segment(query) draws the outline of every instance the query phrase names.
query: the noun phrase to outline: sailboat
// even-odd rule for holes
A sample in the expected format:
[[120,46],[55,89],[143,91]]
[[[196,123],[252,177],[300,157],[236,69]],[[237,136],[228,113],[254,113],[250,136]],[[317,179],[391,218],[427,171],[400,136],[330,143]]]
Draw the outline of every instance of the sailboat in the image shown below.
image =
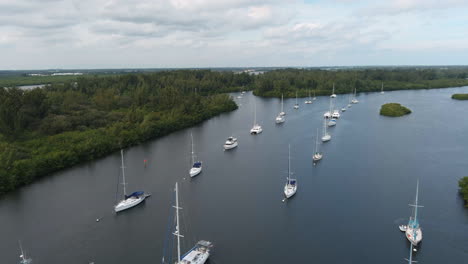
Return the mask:
[[21,241],[19,241],[20,251],[21,251],[20,260],[19,264],[28,264],[32,263],[32,259],[31,258],[27,258],[27,257],[24,251],[23,250],[22,246]]
[[[179,221],[179,211],[183,208],[179,207],[178,192],[178,184],[176,181],[175,188],[175,206],[172,206],[175,208],[176,222],[174,233],[172,233],[177,239],[177,259],[176,264],[202,264],[206,262],[210,255],[211,250],[213,246],[211,242],[203,240],[197,242],[194,247],[187,252],[181,256],[181,252],[180,239],[184,237],[180,232]],[[163,256],[162,263],[166,263]]]
[[321,137],[322,141],[322,142],[326,142],[331,140],[331,135],[327,132],[327,128],[326,119],[324,119],[323,134],[322,139]]
[[294,106],[294,109],[299,109],[298,99],[297,94],[297,90],[296,92],[296,102]]
[[306,99],[305,104],[312,104],[311,94],[310,93],[310,89],[309,92],[309,100],[307,100]]
[[281,111],[277,117],[276,116],[275,122],[278,124],[283,123],[285,120],[285,114],[283,110],[283,95],[282,93],[281,102]]
[[125,173],[124,158],[123,149],[121,149],[121,161],[122,177],[122,181],[124,198],[117,204],[114,207],[115,212],[119,212],[133,207],[139,204],[145,200],[145,198],[149,196],[149,194],[145,194],[145,192],[143,191],[136,191],[129,195],[127,195],[126,190]]
[[313,157],[313,161],[316,162],[322,159],[323,155],[323,154],[319,152],[318,145],[318,139],[319,135],[318,132],[318,128],[317,130],[315,140],[315,151]]
[[252,135],[256,135],[262,133],[262,131],[263,131],[261,126],[257,123],[256,116],[256,104],[254,100],[254,121],[252,129],[251,128],[250,132]]
[[329,113],[332,113],[330,117],[330,114],[329,117],[330,118],[327,125],[330,127],[333,126],[335,126],[337,122],[336,118],[337,118],[335,114],[335,111],[332,112],[333,106],[333,102],[331,97],[330,100],[330,108]]
[[330,98],[329,109],[328,111],[324,113],[324,117],[327,118],[331,118],[332,114],[332,98]]
[[195,153],[194,151],[193,136],[191,132],[191,145],[192,149],[191,153],[192,159],[192,166],[189,172],[190,177],[194,177],[198,175],[202,170],[202,162],[200,161],[195,161]]
[[381,88],[381,94],[384,94],[383,86],[383,82],[382,81]]
[[423,206],[418,205],[418,200],[419,180],[417,183],[416,193],[415,204],[410,204],[411,207],[414,207],[414,215],[410,218],[407,226],[402,225],[398,228],[403,232],[405,232],[407,238],[411,243],[413,246],[417,246],[422,239],[422,231],[417,218],[418,208]]
[[337,95],[335,93],[335,85],[333,82],[333,89],[332,93],[330,97],[332,98],[336,98]]
[[360,102],[356,99],[356,87],[354,90],[354,95],[352,100],[351,101],[352,104],[356,104]]
[[349,93],[348,103],[347,107],[350,108],[352,107],[351,100],[352,102],[352,97],[353,91],[352,89],[350,95]]
[[297,190],[297,180],[292,178],[291,179],[292,172],[291,174],[290,157],[290,146],[289,144],[289,148],[288,167],[288,174],[287,181],[284,188],[284,193],[286,198],[289,198],[295,194]]
[[314,89],[314,98],[313,96],[312,100],[316,100],[315,91]]

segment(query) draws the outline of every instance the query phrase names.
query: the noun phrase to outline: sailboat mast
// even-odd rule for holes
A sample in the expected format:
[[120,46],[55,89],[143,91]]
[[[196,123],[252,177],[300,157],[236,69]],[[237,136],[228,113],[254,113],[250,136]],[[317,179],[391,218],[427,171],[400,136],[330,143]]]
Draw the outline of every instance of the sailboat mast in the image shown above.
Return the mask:
[[335,83],[333,83],[333,89],[332,94],[335,94],[335,91],[334,93],[335,89]]
[[24,262],[26,260],[23,250],[22,245],[20,240],[18,240],[21,252],[21,256],[20,256]]
[[382,81],[381,88],[382,93],[383,91],[383,83]]
[[121,165],[123,181],[122,183],[123,187],[123,192],[125,197],[127,195],[126,192],[126,186],[125,173],[124,160],[123,149],[121,149]]
[[415,211],[414,220],[417,221],[417,216],[418,206],[419,208],[418,203],[418,195],[419,183],[419,179],[417,182],[416,196],[415,201]]
[[281,112],[283,112],[283,95],[282,93],[281,102]]
[[194,150],[193,138],[193,134],[191,132],[191,149],[192,161],[192,165],[193,165],[195,161]]
[[296,93],[296,106],[298,103],[298,99],[297,90]]
[[255,126],[257,122],[256,121],[256,103],[254,98],[254,124],[253,125]]
[[290,182],[290,173],[291,175],[290,168],[290,143],[288,146],[288,181],[287,179],[289,185]]
[[174,235],[177,236],[177,250],[178,254],[177,263],[180,263],[181,258],[180,247],[180,237],[184,237],[180,234],[179,227],[179,211],[180,207],[179,209],[178,193],[178,184],[176,181],[175,188],[176,200],[176,204],[174,208],[176,209],[176,229]]
[[316,133],[316,137],[315,140],[316,138],[315,143],[315,153],[318,153],[318,129],[317,127]]

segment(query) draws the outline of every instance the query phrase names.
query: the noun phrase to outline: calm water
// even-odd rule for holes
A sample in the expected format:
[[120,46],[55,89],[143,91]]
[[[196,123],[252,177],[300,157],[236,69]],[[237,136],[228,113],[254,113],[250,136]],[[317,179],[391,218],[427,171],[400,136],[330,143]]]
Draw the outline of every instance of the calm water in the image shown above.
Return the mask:
[[[66,170],[45,178],[0,200],[0,249],[1,263],[16,263],[19,253],[17,240],[21,239],[26,250],[36,263],[145,263],[160,263],[174,184],[179,181],[183,211],[182,228],[187,240],[182,249],[187,250],[197,238],[214,241],[215,247],[210,263],[401,263],[408,254],[409,245],[397,225],[405,223],[412,212],[407,205],[414,200],[416,180],[420,179],[420,203],[425,206],[419,212],[425,239],[415,257],[421,264],[458,263],[466,263],[468,259],[468,212],[457,192],[457,179],[468,174],[468,131],[468,102],[452,100],[449,95],[456,92],[468,92],[468,87],[449,89],[387,92],[383,95],[376,93],[358,95],[360,102],[343,114],[336,127],[331,128],[332,140],[322,146],[325,158],[315,167],[311,161],[316,128],[321,128],[322,114],[328,108],[329,97],[320,97],[311,105],[300,104],[300,110],[293,110],[294,99],[285,100],[286,123],[275,126],[274,119],[280,108],[279,100],[258,98],[248,94],[238,101],[241,105],[239,110],[210,119],[198,126],[125,150],[125,160],[130,191],[143,189],[154,194],[144,204],[117,215],[113,213],[121,155],[117,152],[105,158]],[[283,204],[282,195],[287,170],[288,144],[291,144],[292,167],[299,184],[297,195]],[[380,105],[387,102],[399,102],[413,109],[413,114],[400,118],[385,118],[378,114]],[[187,177],[190,164],[190,131],[194,135],[196,152],[204,163],[203,173],[192,179]],[[261,135],[252,136],[248,133],[253,123],[253,100],[256,101],[258,119],[264,130]],[[231,134],[239,138],[239,148],[223,153],[222,144]],[[337,101],[340,108],[346,104],[347,96],[338,95]],[[148,167],[143,166],[143,159],[148,159]]]

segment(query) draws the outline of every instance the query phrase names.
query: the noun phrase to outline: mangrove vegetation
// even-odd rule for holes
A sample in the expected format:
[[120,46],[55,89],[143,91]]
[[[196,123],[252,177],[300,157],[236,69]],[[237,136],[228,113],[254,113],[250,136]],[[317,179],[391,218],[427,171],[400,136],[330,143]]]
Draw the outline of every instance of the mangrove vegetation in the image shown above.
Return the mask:
[[461,194],[465,202],[465,206],[468,207],[468,177],[463,177],[463,178],[459,180],[460,194]]
[[468,94],[453,94],[451,98],[453,99],[460,100],[468,100]]
[[411,110],[405,107],[400,104],[396,103],[389,103],[382,105],[382,106],[380,110],[380,115],[391,117],[398,117],[412,113],[411,112]]

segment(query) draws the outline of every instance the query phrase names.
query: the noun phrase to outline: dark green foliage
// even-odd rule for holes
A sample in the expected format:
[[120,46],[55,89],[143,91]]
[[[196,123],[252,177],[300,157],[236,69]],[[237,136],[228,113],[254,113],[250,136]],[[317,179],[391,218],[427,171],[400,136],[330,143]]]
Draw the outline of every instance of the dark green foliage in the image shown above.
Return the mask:
[[465,206],[468,207],[468,177],[463,177],[463,178],[459,180],[460,193],[465,201]]
[[453,94],[451,98],[453,99],[460,100],[468,100],[468,94]]
[[468,85],[468,80],[464,78],[468,73],[468,68],[441,69],[437,68],[414,69],[408,68],[398,68],[390,69],[350,69],[338,70],[300,69],[286,69],[270,71],[258,76],[253,84],[254,94],[259,96],[272,97],[281,97],[281,93],[286,97],[294,97],[297,91],[299,97],[308,97],[309,91],[314,92],[318,95],[330,95],[332,91],[333,83],[335,83],[335,94],[351,93],[356,88],[357,92],[367,92],[380,91],[383,82],[385,91],[393,90],[422,89],[453,87]]
[[228,91],[239,91],[241,87],[249,84],[251,77],[247,75],[206,71],[185,71],[177,71],[90,78],[78,78],[74,84],[52,84],[42,89],[24,90],[16,88],[0,88],[0,195],[53,172],[86,161],[101,157],[116,150],[137,144],[149,139],[159,137],[180,129],[192,126],[220,113],[234,110],[238,107],[227,94],[219,94]]
[[392,117],[398,117],[411,113],[411,110],[397,103],[388,103],[381,106],[380,115],[382,115]]

